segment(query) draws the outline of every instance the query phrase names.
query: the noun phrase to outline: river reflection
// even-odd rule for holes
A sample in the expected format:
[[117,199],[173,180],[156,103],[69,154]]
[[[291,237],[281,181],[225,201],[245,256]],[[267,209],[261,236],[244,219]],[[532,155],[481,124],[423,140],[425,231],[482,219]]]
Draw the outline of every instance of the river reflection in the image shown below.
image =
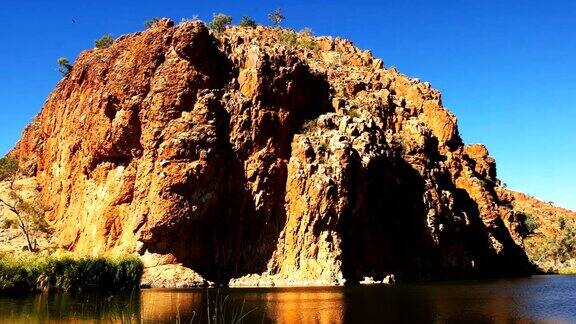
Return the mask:
[[329,288],[251,289],[171,290],[146,290],[122,296],[91,295],[75,296],[59,294],[43,294],[23,296],[0,296],[0,322],[92,322],[96,321],[134,323],[207,323],[209,315],[227,321],[244,316],[244,323],[460,323],[491,323],[576,322],[576,277],[564,276],[538,276],[533,278],[506,280],[433,283],[421,284],[401,284],[390,286]]
[[252,297],[251,300],[256,305],[260,304],[264,307],[266,318],[275,323],[316,323],[320,324],[337,323],[343,322],[344,314],[345,299],[343,290],[315,288],[309,288],[307,289],[283,290],[268,292],[262,294],[256,293],[251,293]]
[[[203,290],[148,290],[142,291],[140,296],[141,306],[141,318],[143,322],[166,322],[177,321],[202,323],[207,321],[209,311],[212,317],[219,311],[224,312],[223,316],[227,320],[231,320],[234,316],[238,317],[245,316],[245,322],[270,323],[341,323],[344,318],[344,293],[342,289],[328,288],[299,288],[295,289],[276,289],[272,290],[250,289]],[[210,307],[206,306],[209,300]]]

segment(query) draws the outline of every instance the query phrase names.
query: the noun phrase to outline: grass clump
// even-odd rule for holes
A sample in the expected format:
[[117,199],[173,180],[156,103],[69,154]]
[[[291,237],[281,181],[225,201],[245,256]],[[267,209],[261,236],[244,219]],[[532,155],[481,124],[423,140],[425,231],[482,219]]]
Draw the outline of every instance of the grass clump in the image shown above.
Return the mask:
[[30,292],[39,291],[79,292],[84,291],[124,291],[134,289],[138,287],[143,270],[142,262],[136,257],[131,256],[118,259],[113,259],[100,257],[95,258],[47,257],[34,255],[24,257],[4,256],[0,257],[0,291]]
[[312,32],[309,28],[306,28],[299,33],[289,29],[283,30],[280,35],[280,42],[288,47],[296,47],[296,46],[305,48],[311,50],[315,51],[319,49],[319,47],[314,38]]
[[282,30],[282,32],[280,36],[280,42],[286,46],[291,47],[295,47],[298,43],[298,37],[297,33],[292,30]]
[[214,14],[213,17],[212,21],[208,23],[208,28],[214,32],[216,33],[220,33],[224,31],[225,30],[227,26],[231,25],[232,21],[232,17],[221,13],[217,14]]
[[320,48],[314,38],[313,33],[311,29],[306,27],[300,33],[299,42],[298,40],[299,45],[303,47],[313,51],[316,51]]
[[95,48],[99,49],[103,49],[108,47],[112,45],[114,41],[114,37],[112,35],[108,34],[109,35],[105,35],[95,41]]

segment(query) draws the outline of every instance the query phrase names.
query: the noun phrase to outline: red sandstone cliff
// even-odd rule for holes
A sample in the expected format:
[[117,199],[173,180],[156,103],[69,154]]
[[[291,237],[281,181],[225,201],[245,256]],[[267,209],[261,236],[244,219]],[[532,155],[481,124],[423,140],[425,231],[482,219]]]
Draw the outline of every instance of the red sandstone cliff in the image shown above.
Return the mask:
[[176,26],[166,19],[147,31],[121,37],[110,48],[85,51],[78,58],[71,73],[61,81],[12,153],[35,170],[43,203],[50,208],[47,217],[62,247],[81,254],[138,253],[151,263],[180,263],[207,279],[239,285],[335,285],[369,276],[379,279],[390,273],[409,280],[458,276],[522,274],[530,267],[515,229],[514,213],[497,197],[495,163],[482,145],[465,146],[458,134],[455,116],[442,106],[440,93],[427,84],[386,68],[367,51],[361,51],[346,40],[300,35],[297,44],[284,41],[286,31],[260,27],[254,29],[233,27],[215,37],[200,22],[185,22]]

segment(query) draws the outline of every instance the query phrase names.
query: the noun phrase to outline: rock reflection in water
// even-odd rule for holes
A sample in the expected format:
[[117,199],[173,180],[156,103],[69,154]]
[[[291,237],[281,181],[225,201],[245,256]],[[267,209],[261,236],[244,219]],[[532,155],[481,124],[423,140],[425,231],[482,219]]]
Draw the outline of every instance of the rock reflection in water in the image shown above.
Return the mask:
[[341,289],[325,288],[310,288],[306,289],[277,290],[261,294],[255,294],[254,299],[259,301],[260,304],[266,308],[264,310],[267,318],[272,322],[280,324],[299,323],[307,324],[308,323],[322,324],[335,323],[342,323],[344,316],[344,294]]
[[576,276],[537,276],[532,278],[520,279],[411,284],[401,284],[388,286],[316,288],[254,289],[145,290],[126,295],[116,296],[94,294],[90,295],[42,294],[17,296],[0,294],[0,323],[72,322],[193,323],[208,323],[208,308],[213,317],[218,309],[219,322],[230,323],[232,318],[246,315],[244,323],[319,323],[448,323],[457,322],[480,323],[520,323],[543,322],[576,323]]
[[[293,289],[242,289],[222,290],[210,289],[207,297],[206,290],[146,290],[141,292],[141,318],[143,322],[172,322],[176,321],[202,323],[207,322],[208,311],[207,300],[210,299],[210,312],[213,317],[216,311],[224,312],[223,316],[227,319],[240,315],[245,316],[246,323],[276,323],[280,324],[289,323],[342,323],[344,316],[344,295],[341,289],[327,288],[297,288]],[[217,311],[214,307],[215,303],[219,305]]]
[[197,323],[201,323],[206,319],[203,312],[206,304],[203,290],[143,290],[140,295],[141,309],[141,318],[143,322],[153,323],[162,322],[174,322],[178,321],[187,323],[192,321]]

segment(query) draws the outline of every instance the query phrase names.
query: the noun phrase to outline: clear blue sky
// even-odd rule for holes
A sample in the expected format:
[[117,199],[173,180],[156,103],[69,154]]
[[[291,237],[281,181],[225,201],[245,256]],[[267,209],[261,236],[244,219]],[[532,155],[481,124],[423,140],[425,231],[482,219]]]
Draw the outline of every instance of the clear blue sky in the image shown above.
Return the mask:
[[265,14],[279,6],[287,18],[283,25],[297,29],[310,26],[317,35],[334,35],[352,39],[360,48],[369,49],[388,66],[397,66],[401,72],[430,82],[443,93],[444,104],[458,116],[460,131],[466,143],[485,143],[497,161],[499,178],[510,187],[576,210],[576,77],[576,1],[568,0],[548,1],[515,0],[501,1],[415,0],[365,1],[359,5],[356,1],[178,1],[21,1],[3,0],[0,15],[1,27],[0,32],[0,154],[5,154],[16,142],[22,130],[37,113],[60,77],[55,64],[58,57],[65,56],[73,60],[81,50],[92,47],[95,39],[108,32],[115,36],[143,29],[143,22],[151,17],[170,17],[176,21],[197,15],[204,20],[209,20],[215,11],[233,15],[236,23],[242,15],[250,15],[261,23],[267,23]]

